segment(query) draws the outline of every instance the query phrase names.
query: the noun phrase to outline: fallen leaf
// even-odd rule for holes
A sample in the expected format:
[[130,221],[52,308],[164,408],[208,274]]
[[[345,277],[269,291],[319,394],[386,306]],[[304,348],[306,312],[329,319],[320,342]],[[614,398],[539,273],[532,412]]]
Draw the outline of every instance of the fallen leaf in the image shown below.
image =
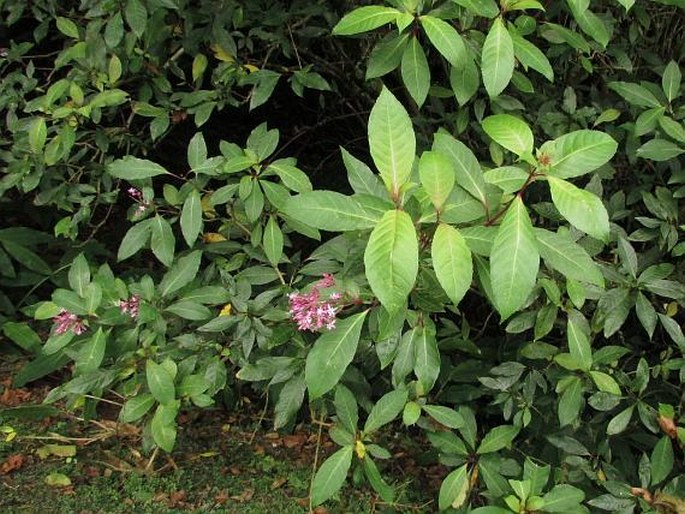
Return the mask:
[[54,472],[45,477],[45,483],[52,487],[67,487],[71,485],[71,481],[69,477],[61,473]]
[[274,480],[271,485],[271,490],[275,490],[281,488],[284,484],[288,483],[286,478],[279,478],[275,480]]
[[8,457],[4,462],[0,464],[0,474],[7,474],[10,472],[21,468],[24,462],[25,457],[21,454],[13,454]]
[[76,445],[64,445],[48,444],[36,450],[36,454],[42,459],[46,459],[50,456],[55,456],[65,458],[70,457],[74,457],[76,454]]
[[243,503],[248,502],[251,500],[254,495],[254,489],[246,489],[239,495],[231,496],[230,498],[236,501]]

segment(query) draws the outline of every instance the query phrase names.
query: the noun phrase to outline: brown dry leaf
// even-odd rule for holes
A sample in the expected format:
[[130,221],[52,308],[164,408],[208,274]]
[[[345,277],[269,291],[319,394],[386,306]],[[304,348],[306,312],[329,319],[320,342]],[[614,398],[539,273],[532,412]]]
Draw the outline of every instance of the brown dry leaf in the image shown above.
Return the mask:
[[221,491],[215,495],[214,499],[216,503],[220,505],[224,505],[230,498],[228,494],[225,490]]
[[657,420],[660,427],[665,434],[672,439],[677,439],[677,427],[673,418],[670,418],[662,416],[658,416]]
[[327,514],[328,512],[328,511],[325,507],[321,506],[317,506],[313,511],[314,514]]
[[653,500],[652,494],[647,490],[643,488],[633,487],[630,488],[630,493],[634,496],[639,496],[643,498],[647,503],[651,504]]
[[175,508],[182,507],[185,503],[186,497],[187,499],[187,494],[185,490],[180,490],[171,493],[168,501],[167,506],[171,508]]
[[13,454],[8,457],[5,461],[0,464],[0,475],[7,474],[13,471],[21,468],[24,462],[25,458],[23,454]]
[[230,498],[241,503],[249,502],[252,498],[254,495],[254,489],[246,489],[239,495],[231,496]]
[[283,443],[286,448],[294,448],[302,446],[306,443],[307,437],[305,434],[294,434],[290,435],[285,435],[283,438]]
[[271,490],[275,490],[281,488],[284,484],[288,483],[286,478],[278,478],[272,482],[271,487],[270,485]]
[[239,466],[235,466],[235,465],[229,468],[230,473],[235,476],[239,475],[243,472],[242,471]]
[[7,385],[3,392],[0,396],[0,404],[10,407],[21,405],[27,401],[31,398],[31,394],[28,390],[24,389],[13,389]]
[[253,450],[256,455],[262,455],[266,452],[265,451],[264,447],[260,445],[256,445]]

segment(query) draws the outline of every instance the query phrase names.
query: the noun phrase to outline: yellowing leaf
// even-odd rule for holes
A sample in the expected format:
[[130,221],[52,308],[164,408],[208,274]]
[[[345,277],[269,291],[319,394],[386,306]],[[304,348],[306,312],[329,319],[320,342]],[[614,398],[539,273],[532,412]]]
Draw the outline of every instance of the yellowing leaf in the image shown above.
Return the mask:
[[210,46],[210,47],[214,54],[215,58],[221,61],[231,63],[235,62],[235,57],[232,55],[222,47],[216,43]]
[[202,237],[204,242],[207,243],[216,243],[220,242],[228,240],[227,239],[227,238],[221,234],[217,233],[205,233]]
[[231,315],[232,307],[233,306],[229,303],[227,303],[221,310],[219,314],[219,316],[227,316]]
[[355,443],[355,451],[359,459],[364,459],[366,453],[366,449],[364,444],[361,440],[357,440]]

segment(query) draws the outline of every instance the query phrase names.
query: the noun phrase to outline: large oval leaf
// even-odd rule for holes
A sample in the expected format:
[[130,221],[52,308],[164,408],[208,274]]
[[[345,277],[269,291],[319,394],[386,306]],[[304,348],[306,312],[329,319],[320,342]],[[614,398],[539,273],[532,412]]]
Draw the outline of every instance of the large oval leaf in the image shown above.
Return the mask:
[[564,180],[548,176],[552,199],[555,206],[563,217],[567,219],[573,226],[597,239],[604,241],[608,239],[610,230],[608,214],[601,200],[595,195],[587,191],[583,190]]
[[[618,146],[615,140],[605,132],[590,130],[578,130],[564,135],[554,140],[549,147],[550,168],[548,173],[559,178],[566,178],[579,176],[598,168],[610,160],[614,155]],[[545,153],[548,146],[544,144],[540,152]]]
[[473,268],[470,250],[465,240],[457,229],[445,224],[440,224],[434,235],[431,251],[433,265],[438,281],[454,304],[457,306],[468,290],[472,282]]
[[312,505],[318,505],[330,498],[342,487],[352,462],[353,450],[353,446],[345,446],[326,459],[317,472],[313,480],[311,490],[311,497]]
[[458,67],[462,67],[466,58],[466,49],[463,41],[457,30],[448,23],[436,17],[426,15],[419,18],[422,26],[431,43],[452,66]]
[[470,149],[465,145],[450,135],[444,132],[439,132],[435,134],[432,149],[450,159],[452,164],[452,168],[456,176],[456,183],[471,194],[475,198],[479,200],[483,205],[487,205],[487,196],[485,182],[481,168],[478,160]]
[[491,253],[491,266],[490,275],[496,307],[503,320],[507,318],[523,305],[534,286],[539,266],[539,255],[531,221],[522,200],[517,196],[507,211],[495,237]]
[[418,270],[418,245],[416,232],[411,219],[407,213],[397,210],[391,210],[386,212],[371,234],[364,256],[367,279],[372,290],[386,310],[393,313],[404,305],[407,297],[413,287]]
[[323,334],[317,339],[307,357],[305,368],[305,379],[311,400],[318,398],[327,392],[335,386],[352,360],[356,352],[364,320],[368,310],[337,322],[336,328]]
[[148,358],[146,365],[146,376],[148,387],[154,398],[161,404],[169,404],[175,400],[175,389],[174,380],[171,374],[165,367]]
[[282,210],[284,214],[310,227],[334,232],[367,229],[374,227],[381,218],[378,211],[366,208],[353,198],[333,191],[312,191],[288,198]]
[[452,168],[452,164],[450,160],[442,154],[432,151],[427,151],[422,154],[419,163],[419,174],[422,186],[428,194],[432,202],[436,209],[441,209],[453,189],[455,181],[455,174]]
[[520,156],[532,154],[534,140],[532,131],[524,121],[514,116],[506,114],[501,114],[490,116],[482,121],[482,129],[496,142],[505,148]]
[[514,48],[512,39],[506,28],[502,19],[498,17],[494,21],[484,42],[482,52],[481,69],[483,80],[486,90],[491,97],[498,96],[506,87],[509,83],[513,74],[515,62],[514,55]]
[[414,350],[415,354],[414,367],[414,371],[421,386],[421,394],[426,394],[432,389],[440,373],[440,355],[434,331],[423,326],[414,328],[416,335],[414,338]]
[[577,244],[567,234],[556,233],[543,229],[536,228],[535,233],[540,254],[547,264],[567,277],[578,281],[591,283],[603,287],[604,280],[601,272],[584,248]]
[[148,178],[169,173],[164,167],[148,160],[141,159],[131,156],[128,156],[114,161],[107,166],[107,171],[114,177],[126,180],[136,180]]
[[459,508],[465,502],[469,489],[468,464],[464,464],[447,475],[441,485],[439,495],[439,510],[445,510],[450,507]]
[[394,22],[400,13],[397,9],[381,6],[365,6],[353,10],[343,17],[336,25],[333,29],[333,34],[341,36],[344,35],[352,35],[370,31],[389,23]]
[[413,36],[410,40],[403,53],[401,64],[401,73],[403,81],[409,93],[416,103],[418,107],[421,107],[425,101],[430,87],[430,70],[426,56],[424,51],[417,39]]
[[189,247],[193,246],[202,228],[202,209],[200,193],[196,190],[193,190],[186,199],[183,206],[180,219],[181,230],[184,238]]
[[410,176],[415,156],[416,142],[410,118],[402,105],[387,88],[384,87],[371,112],[368,127],[369,146],[372,158],[388,190],[392,192],[393,196],[398,196],[401,186],[407,182]]

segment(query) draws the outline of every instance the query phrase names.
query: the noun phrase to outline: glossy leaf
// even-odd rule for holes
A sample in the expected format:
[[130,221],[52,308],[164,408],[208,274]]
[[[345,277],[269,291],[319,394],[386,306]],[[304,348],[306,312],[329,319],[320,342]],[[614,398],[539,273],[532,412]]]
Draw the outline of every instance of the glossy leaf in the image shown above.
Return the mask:
[[397,210],[391,210],[386,212],[381,220],[372,232],[364,254],[364,261],[367,279],[372,290],[382,304],[390,313],[394,313],[404,305],[408,296],[414,285],[418,270],[418,244],[416,232],[411,219],[407,213]]
[[451,168],[456,176],[456,183],[471,194],[475,198],[479,200],[483,205],[487,205],[487,196],[486,185],[480,165],[477,159],[471,150],[464,144],[445,132],[439,132],[435,134],[432,150],[446,156],[451,162]]
[[391,33],[389,34],[375,45],[371,53],[367,62],[366,80],[381,77],[394,70],[400,65],[406,46],[411,36],[408,32],[398,35]]
[[458,508],[462,506],[466,500],[470,487],[470,483],[468,473],[468,465],[464,464],[451,472],[446,476],[441,485],[439,494],[438,505],[440,510],[445,510],[450,507],[454,508]]
[[285,383],[279,394],[278,399],[274,408],[274,430],[277,430],[287,425],[288,422],[294,418],[303,403],[306,386],[301,374],[292,378]]
[[168,221],[158,214],[152,219],[151,228],[151,237],[150,241],[151,247],[153,253],[161,263],[168,267],[172,265],[175,249],[175,238],[171,227]]
[[569,379],[559,399],[557,407],[557,411],[560,427],[564,427],[568,425],[572,425],[577,422],[584,403],[583,390],[583,383],[579,377],[574,376]]
[[109,331],[105,332],[100,326],[98,329],[88,341],[86,341],[75,360],[79,373],[84,374],[95,372],[102,363],[105,353]]
[[91,275],[88,263],[83,253],[81,253],[73,260],[68,275],[69,286],[80,296],[83,297],[87,286],[90,282]]
[[655,445],[650,456],[651,472],[651,485],[657,485],[667,478],[674,466],[674,456],[673,447],[670,438],[667,436],[663,436]]
[[637,156],[646,159],[650,159],[656,161],[668,161],[677,157],[685,153],[685,149],[676,144],[664,139],[652,139],[641,146],[636,152]]
[[107,172],[116,178],[124,179],[129,181],[148,178],[169,173],[164,167],[148,160],[141,159],[131,156],[127,156],[112,162],[107,166]]
[[471,56],[467,56],[462,66],[458,67],[453,66],[450,70],[450,85],[460,106],[465,105],[476,93],[480,84],[480,75],[477,67]]
[[371,112],[368,125],[368,131],[369,145],[372,158],[388,190],[394,195],[398,194],[401,187],[409,180],[415,156],[416,141],[410,118],[402,105],[387,88],[384,87]]
[[552,513],[565,513],[579,511],[581,502],[585,499],[585,495],[583,491],[575,487],[568,484],[560,484],[555,486],[543,496],[544,511]]
[[505,148],[520,156],[532,154],[534,142],[532,131],[524,121],[514,116],[506,114],[499,114],[484,119],[482,123],[483,130],[496,142]]
[[422,408],[426,413],[436,421],[446,427],[453,429],[460,429],[464,424],[464,420],[461,414],[454,410],[448,407],[439,405],[424,405]]
[[334,406],[335,404],[336,414],[339,423],[349,432],[353,434],[357,431],[358,417],[358,409],[357,402],[352,392],[346,387],[342,385],[338,385],[336,389]]
[[431,250],[432,262],[438,281],[456,307],[470,288],[473,277],[473,268],[471,252],[464,238],[457,229],[445,224],[440,224],[434,235]]
[[441,209],[453,189],[455,181],[455,174],[452,168],[452,162],[446,156],[434,151],[428,151],[423,153],[419,161],[419,174],[422,185],[430,197],[432,202],[436,209]]
[[668,101],[671,102],[679,96],[682,76],[679,66],[675,61],[671,60],[666,66],[662,75],[662,88]]
[[178,412],[178,402],[174,402],[170,404],[158,406],[150,424],[152,437],[154,441],[159,447],[168,452],[172,451],[176,441],[177,431],[175,418]]
[[540,254],[547,264],[567,277],[578,281],[591,283],[601,287],[604,287],[604,279],[600,270],[584,248],[575,242],[566,233],[556,233],[543,229],[535,228],[535,234]]
[[127,400],[122,409],[119,416],[120,420],[124,423],[131,423],[138,420],[143,416],[151,409],[155,402],[155,398],[149,393],[142,393]]
[[319,505],[330,498],[339,491],[345,480],[352,461],[353,451],[353,446],[345,446],[334,453],[325,461],[317,471],[312,482],[311,489],[311,499],[312,505]]
[[320,335],[307,356],[305,370],[305,380],[311,401],[318,398],[330,390],[337,384],[356,353],[363,323],[368,311],[360,313],[338,321],[335,328]]
[[282,233],[275,217],[271,216],[264,229],[263,240],[263,244],[264,250],[269,261],[273,266],[277,266],[283,252],[283,246],[284,242]]
[[200,193],[196,190],[192,190],[184,202],[180,218],[181,232],[188,246],[192,248],[196,240],[202,229],[202,207]]
[[609,82],[608,87],[616,92],[624,98],[628,103],[636,106],[649,108],[654,107],[660,107],[661,104],[657,98],[646,88],[638,84],[626,82],[617,81],[615,82]]
[[592,364],[592,351],[588,337],[579,323],[570,315],[567,324],[567,341],[570,354],[581,370],[585,371],[589,371]]
[[604,132],[589,130],[581,130],[568,133],[556,139],[549,145],[543,145],[541,153],[549,152],[550,163],[549,174],[559,178],[567,178],[579,176],[594,170],[605,164],[615,155],[618,145],[614,139]]
[[366,194],[383,198],[387,198],[387,193],[380,180],[378,175],[374,174],[370,168],[364,163],[341,147],[341,152],[344,164],[346,168],[348,180],[354,191],[359,194]]
[[518,34],[510,33],[512,40],[516,58],[526,69],[531,68],[540,73],[552,83],[554,80],[554,73],[549,61],[543,52],[536,46]]
[[515,63],[513,42],[504,24],[502,18],[496,18],[493,22],[483,45],[481,61],[481,68],[484,86],[491,97],[496,97],[504,90],[509,83],[512,77]]
[[595,195],[587,191],[583,190],[564,180],[549,176],[548,180],[554,204],[562,216],[578,229],[597,239],[604,241],[608,240],[610,228],[608,214],[601,200]]
[[146,360],[146,376],[148,387],[154,398],[161,404],[171,404],[175,398],[175,393],[174,378],[164,366],[150,359]]
[[477,449],[476,454],[481,455],[491,453],[510,446],[520,430],[520,427],[509,425],[502,425],[493,428],[485,435]]
[[400,12],[396,9],[382,6],[364,6],[353,10],[347,14],[337,23],[333,29],[333,34],[339,36],[352,35],[370,31],[387,24],[395,21]]
[[436,17],[427,15],[419,17],[419,20],[431,43],[452,66],[461,67],[466,59],[466,49],[463,41],[460,35],[455,28],[448,23]]
[[159,292],[162,297],[166,297],[190,283],[196,276],[199,269],[202,253],[201,251],[195,251],[179,259],[163,277],[158,287]]
[[430,70],[424,50],[416,38],[411,38],[409,42],[405,48],[401,62],[401,73],[403,82],[411,96],[420,108],[425,101],[430,87]]
[[525,206],[518,196],[509,207],[499,228],[494,240],[490,258],[490,275],[496,307],[503,320],[507,318],[522,306],[532,291],[535,283],[539,266],[539,255],[532,225]]
[[436,338],[434,333],[424,326],[415,328],[416,333],[414,339],[414,372],[418,379],[423,394],[428,393],[433,387],[437,379],[440,372],[440,355]]
[[403,410],[407,400],[408,394],[406,390],[394,390],[386,394],[377,401],[370,413],[364,426],[363,433],[368,435],[378,430],[378,429],[394,420]]
[[364,207],[352,197],[343,195],[333,191],[311,191],[289,198],[282,209],[283,213],[313,228],[335,232],[368,229],[375,227],[382,217],[379,213]]

